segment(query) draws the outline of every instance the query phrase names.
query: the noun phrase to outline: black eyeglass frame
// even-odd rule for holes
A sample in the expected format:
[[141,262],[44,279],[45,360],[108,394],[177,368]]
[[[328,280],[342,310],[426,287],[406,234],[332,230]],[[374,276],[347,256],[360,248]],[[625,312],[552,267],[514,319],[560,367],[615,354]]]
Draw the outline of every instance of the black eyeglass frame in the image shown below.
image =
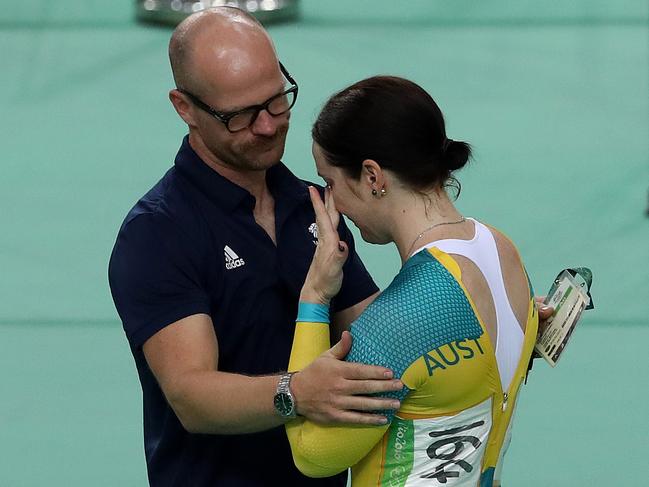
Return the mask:
[[[224,124],[230,133],[235,133],[245,129],[253,125],[261,111],[265,110],[273,116],[278,116],[289,111],[295,105],[298,95],[298,85],[280,61],[279,66],[282,73],[291,85],[288,89],[270,98],[263,103],[258,105],[252,105],[233,112],[222,112],[215,109],[201,100],[196,96],[190,92],[181,88],[177,88],[179,92],[184,94],[199,108],[212,116],[219,121]],[[286,110],[280,113],[273,113],[268,109],[270,104],[275,100],[291,93],[295,94],[292,102]],[[245,127],[235,130],[231,130],[229,123],[231,119],[243,113],[254,111],[254,114],[249,124]]]

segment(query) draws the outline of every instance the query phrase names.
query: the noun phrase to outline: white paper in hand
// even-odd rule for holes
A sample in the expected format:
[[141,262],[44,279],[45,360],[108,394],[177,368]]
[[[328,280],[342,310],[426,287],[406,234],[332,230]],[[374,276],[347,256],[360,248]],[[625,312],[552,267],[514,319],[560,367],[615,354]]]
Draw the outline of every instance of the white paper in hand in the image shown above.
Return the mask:
[[554,314],[547,321],[547,326],[535,345],[536,352],[544,358],[552,367],[556,365],[564,350],[584,309],[592,309],[591,297],[589,293],[592,280],[592,274],[588,268],[565,269],[557,276],[544,303],[554,308]]

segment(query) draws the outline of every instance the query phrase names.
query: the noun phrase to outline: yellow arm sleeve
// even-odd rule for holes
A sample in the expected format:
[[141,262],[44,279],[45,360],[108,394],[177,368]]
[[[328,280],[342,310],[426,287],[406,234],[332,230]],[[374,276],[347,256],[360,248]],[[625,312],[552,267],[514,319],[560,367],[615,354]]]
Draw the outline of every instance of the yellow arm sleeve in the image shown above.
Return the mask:
[[317,358],[321,354],[330,348],[330,328],[328,323],[304,322],[297,322],[288,368],[289,372],[299,371],[307,366]]
[[[285,425],[295,464],[301,472],[310,477],[324,477],[334,475],[355,464],[369,453],[385,434],[388,426],[336,425],[325,425],[317,424],[300,417]],[[308,365],[323,352],[330,348],[329,325],[324,323],[297,322],[288,371],[300,370]]]

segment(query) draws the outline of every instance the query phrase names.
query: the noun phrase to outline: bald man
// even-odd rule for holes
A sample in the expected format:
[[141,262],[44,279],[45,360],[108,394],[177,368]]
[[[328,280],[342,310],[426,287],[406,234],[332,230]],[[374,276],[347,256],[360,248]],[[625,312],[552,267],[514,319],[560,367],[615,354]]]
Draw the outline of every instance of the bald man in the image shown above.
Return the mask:
[[[189,128],[171,169],[129,212],[118,235],[109,266],[111,291],[133,353],[143,392],[145,451],[151,486],[342,486],[345,478],[307,479],[294,466],[283,428],[277,428],[297,414],[325,423],[383,424],[385,418],[370,411],[399,408],[398,402],[367,395],[402,388],[385,368],[342,362],[350,346],[348,335],[311,365],[293,376],[286,373],[300,291],[318,239],[306,183],[298,179],[281,163],[290,114],[298,92],[297,83],[279,61],[270,37],[256,20],[235,8],[216,8],[194,14],[177,27],[168,48],[176,87],[169,94],[172,105]],[[332,324],[338,337],[379,292],[356,254],[350,232],[342,221],[338,231],[350,248],[342,289],[332,304]]]

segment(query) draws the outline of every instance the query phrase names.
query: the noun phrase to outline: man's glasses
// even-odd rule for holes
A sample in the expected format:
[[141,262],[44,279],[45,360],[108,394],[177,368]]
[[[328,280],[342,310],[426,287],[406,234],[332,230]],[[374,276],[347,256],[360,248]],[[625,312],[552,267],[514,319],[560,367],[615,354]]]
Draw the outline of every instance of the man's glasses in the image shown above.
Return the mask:
[[271,116],[279,116],[289,111],[294,105],[297,99],[298,91],[298,85],[281,63],[279,65],[282,73],[291,84],[291,86],[283,92],[272,97],[267,100],[262,104],[250,106],[236,111],[227,113],[218,111],[213,108],[202,101],[197,97],[184,89],[178,88],[179,91],[187,96],[191,100],[194,105],[211,115],[216,119],[223,123],[230,132],[237,132],[251,126],[256,120],[259,114],[262,110],[266,110]]

